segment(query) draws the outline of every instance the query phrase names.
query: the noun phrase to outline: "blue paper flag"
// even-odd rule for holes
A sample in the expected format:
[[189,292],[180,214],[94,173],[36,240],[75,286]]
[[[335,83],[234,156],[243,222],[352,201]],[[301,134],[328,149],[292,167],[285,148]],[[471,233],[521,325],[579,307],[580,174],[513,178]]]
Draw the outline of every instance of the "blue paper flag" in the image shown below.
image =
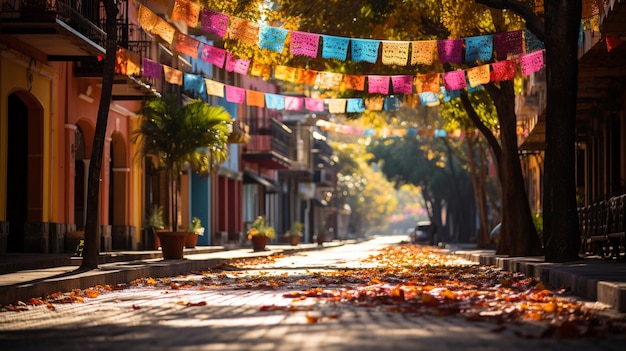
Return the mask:
[[284,110],[285,106],[284,96],[282,95],[267,93],[265,93],[265,99],[266,107],[269,109]]
[[184,91],[191,91],[195,92],[200,96],[206,93],[206,85],[203,77],[199,75],[194,74],[184,73],[184,83],[183,87]]
[[422,92],[424,93],[419,93],[420,102],[422,106],[427,106],[431,104],[434,104],[438,102],[438,94],[431,92]]
[[525,45],[526,49],[526,53],[530,53],[536,51],[544,49],[545,47],[544,43],[535,36],[530,30],[526,29],[524,32]]
[[447,132],[444,130],[440,129],[436,129],[434,132],[434,138],[446,137],[447,136]]
[[322,40],[323,45],[322,48],[322,58],[327,59],[337,59],[345,61],[347,56],[347,50],[350,40],[349,38],[338,37],[323,35]]
[[282,53],[284,47],[284,43],[288,33],[288,31],[282,28],[274,27],[270,26],[263,24],[265,25],[261,25],[259,32],[259,42],[258,44],[260,48],[266,49],[280,53]]
[[450,91],[446,90],[444,86],[442,86],[441,85],[440,90],[443,95],[443,100],[444,102],[448,102],[453,99],[456,98],[460,97],[460,90],[456,90]]
[[390,97],[385,97],[384,106],[384,110],[389,111],[395,111],[400,109],[401,102],[400,99],[394,96],[388,96]]
[[465,38],[466,49],[465,52],[465,62],[486,61],[491,60],[493,53],[493,35],[486,35],[482,36],[478,36]]
[[346,112],[351,113],[360,113],[365,111],[364,99],[360,98],[348,98],[347,101]]
[[351,55],[352,61],[358,62],[363,61],[371,63],[376,63],[378,57],[378,53],[380,44],[380,40],[362,39],[352,39]]

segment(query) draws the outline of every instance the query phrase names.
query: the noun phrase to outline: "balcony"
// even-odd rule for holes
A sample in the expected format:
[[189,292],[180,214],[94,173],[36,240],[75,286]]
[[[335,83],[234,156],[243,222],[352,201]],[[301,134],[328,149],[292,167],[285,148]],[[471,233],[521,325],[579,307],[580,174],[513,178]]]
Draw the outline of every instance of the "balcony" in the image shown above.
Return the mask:
[[0,32],[9,40],[15,40],[29,45],[34,52],[38,52],[46,56],[48,61],[73,61],[86,57],[103,56],[105,52],[106,31],[98,25],[100,19],[105,17],[98,1],[54,0],[2,0],[2,9],[0,21]]
[[289,142],[291,138],[291,130],[275,119],[260,118],[250,120],[250,140],[244,147],[244,151],[242,156],[245,161],[258,164],[260,168],[271,169],[286,169],[290,167],[291,163],[289,156]]

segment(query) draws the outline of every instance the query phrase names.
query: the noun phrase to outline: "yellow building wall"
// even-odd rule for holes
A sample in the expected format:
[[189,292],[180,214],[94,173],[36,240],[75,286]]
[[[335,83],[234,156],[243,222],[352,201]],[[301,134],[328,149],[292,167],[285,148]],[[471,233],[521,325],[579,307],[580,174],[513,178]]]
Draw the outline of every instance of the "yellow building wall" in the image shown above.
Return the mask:
[[31,62],[31,58],[9,49],[0,49],[0,100],[0,220],[6,220],[7,206],[6,200],[7,188],[8,133],[8,108],[7,103],[9,95],[20,90],[30,92],[43,108],[43,163],[43,216],[42,221],[50,221],[53,214],[50,206],[54,198],[52,191],[59,180],[57,175],[51,172],[52,140],[52,120],[54,116],[56,107],[54,101],[55,72],[51,67],[35,61]]

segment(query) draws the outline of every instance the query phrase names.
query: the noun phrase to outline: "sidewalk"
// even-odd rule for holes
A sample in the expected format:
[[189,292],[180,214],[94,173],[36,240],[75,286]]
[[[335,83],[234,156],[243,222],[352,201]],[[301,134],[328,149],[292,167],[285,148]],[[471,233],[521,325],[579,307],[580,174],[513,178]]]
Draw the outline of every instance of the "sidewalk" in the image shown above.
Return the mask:
[[[0,305],[9,304],[60,291],[69,291],[73,289],[83,289],[99,285],[113,285],[125,283],[143,277],[161,277],[172,276],[192,271],[204,270],[224,260],[264,256],[283,252],[287,253],[321,249],[315,244],[299,244],[298,246],[282,245],[268,245],[268,251],[254,253],[251,248],[245,248],[230,250],[220,246],[202,246],[192,249],[185,249],[185,258],[181,260],[163,260],[160,250],[146,251],[112,252],[102,253],[99,269],[84,271],[79,270],[81,258],[72,257],[68,254],[62,255],[11,254],[0,257]],[[626,262],[609,262],[594,258],[586,258],[576,262],[562,263],[543,263],[543,257],[523,257],[513,258],[496,256],[494,251],[473,249],[461,246],[449,246],[447,251],[470,261],[485,265],[492,265],[505,270],[521,272],[530,277],[534,277],[553,288],[567,287],[573,294],[592,301],[597,301],[608,305],[620,312],[626,312]],[[353,241],[325,242],[323,247],[332,247],[354,243]]]

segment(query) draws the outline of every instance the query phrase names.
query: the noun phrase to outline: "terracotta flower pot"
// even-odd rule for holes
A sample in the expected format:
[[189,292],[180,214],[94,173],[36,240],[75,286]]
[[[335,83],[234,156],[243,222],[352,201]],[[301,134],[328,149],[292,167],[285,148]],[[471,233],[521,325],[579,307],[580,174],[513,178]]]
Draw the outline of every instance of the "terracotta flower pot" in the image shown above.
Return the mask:
[[292,246],[297,246],[299,244],[300,240],[300,236],[296,235],[294,235],[289,237],[289,241]]
[[253,246],[253,250],[256,251],[265,251],[265,247],[269,239],[267,236],[257,235],[256,236],[252,236],[251,241]]
[[183,259],[183,252],[188,233],[184,232],[158,232],[158,236],[160,241],[162,253],[164,259]]
[[195,248],[197,244],[198,238],[199,235],[195,233],[191,232],[188,232],[187,235],[185,243],[185,248]]

